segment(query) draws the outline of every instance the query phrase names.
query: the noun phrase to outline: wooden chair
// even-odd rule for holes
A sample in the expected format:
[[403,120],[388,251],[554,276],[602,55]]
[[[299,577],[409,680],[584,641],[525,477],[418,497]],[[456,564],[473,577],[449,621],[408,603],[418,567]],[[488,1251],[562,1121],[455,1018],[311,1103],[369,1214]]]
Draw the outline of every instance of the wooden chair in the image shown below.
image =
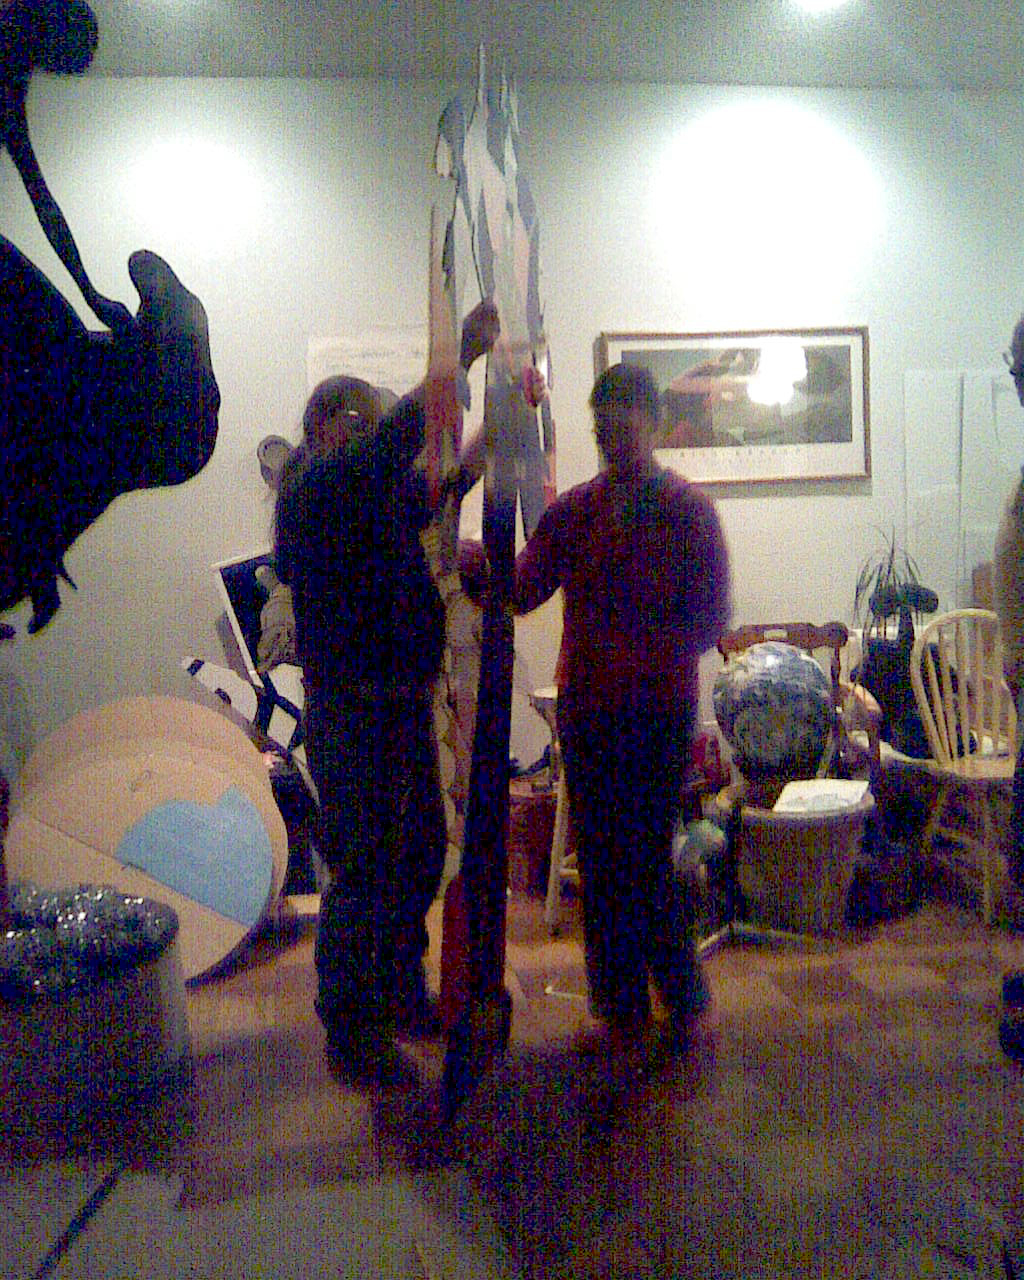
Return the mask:
[[986,924],[991,922],[1000,840],[992,812],[992,790],[1011,787],[1015,764],[1016,710],[1003,674],[1003,651],[998,617],[991,609],[965,608],[937,615],[916,636],[911,657],[911,680],[932,755],[927,765],[938,783],[922,839],[924,853],[950,866],[956,876],[981,880],[982,915]]
[[825,776],[830,770],[842,772],[850,759],[847,725],[851,722],[866,730],[870,741],[869,750],[877,756],[877,703],[873,709],[865,700],[866,691],[857,689],[841,677],[842,651],[849,639],[848,628],[842,622],[831,622],[821,625],[804,622],[748,624],[726,632],[719,640],[718,650],[725,661],[755,644],[772,641],[790,644],[812,655],[823,650],[830,653],[828,671],[831,678],[835,713],[832,736],[818,769],[818,776]]

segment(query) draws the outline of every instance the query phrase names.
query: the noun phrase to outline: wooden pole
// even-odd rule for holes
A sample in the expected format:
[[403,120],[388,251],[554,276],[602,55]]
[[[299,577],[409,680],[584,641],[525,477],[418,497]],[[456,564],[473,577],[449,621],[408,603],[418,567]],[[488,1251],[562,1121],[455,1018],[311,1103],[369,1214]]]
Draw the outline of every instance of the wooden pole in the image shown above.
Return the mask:
[[5,775],[0,770],[0,932],[7,930],[10,926],[10,910],[4,854],[4,841],[8,825],[10,789]]

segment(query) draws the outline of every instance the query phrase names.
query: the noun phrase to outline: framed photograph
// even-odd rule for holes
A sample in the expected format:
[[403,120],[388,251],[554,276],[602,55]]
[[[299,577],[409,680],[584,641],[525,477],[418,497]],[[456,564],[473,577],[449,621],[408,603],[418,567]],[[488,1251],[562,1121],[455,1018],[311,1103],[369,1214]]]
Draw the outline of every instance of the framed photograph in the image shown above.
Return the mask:
[[248,556],[237,557],[219,562],[213,565],[219,592],[248,677],[257,684],[262,683],[256,669],[256,665],[260,634],[260,615],[268,596],[267,586],[261,580],[268,571],[273,572],[273,554],[268,549]]
[[812,330],[770,330],[704,334],[602,333],[596,343],[597,372],[620,362],[646,366],[657,380],[661,402],[662,430],[657,460],[701,484],[809,481],[861,478],[870,476],[868,337],[866,326]]

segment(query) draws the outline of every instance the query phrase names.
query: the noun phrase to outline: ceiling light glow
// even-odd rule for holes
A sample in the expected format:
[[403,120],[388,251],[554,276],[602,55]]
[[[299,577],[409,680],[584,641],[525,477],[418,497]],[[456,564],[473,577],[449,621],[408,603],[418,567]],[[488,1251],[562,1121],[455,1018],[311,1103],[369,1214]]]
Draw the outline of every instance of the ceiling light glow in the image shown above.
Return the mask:
[[805,12],[813,14],[821,14],[841,8],[848,0],[796,0],[797,7]]

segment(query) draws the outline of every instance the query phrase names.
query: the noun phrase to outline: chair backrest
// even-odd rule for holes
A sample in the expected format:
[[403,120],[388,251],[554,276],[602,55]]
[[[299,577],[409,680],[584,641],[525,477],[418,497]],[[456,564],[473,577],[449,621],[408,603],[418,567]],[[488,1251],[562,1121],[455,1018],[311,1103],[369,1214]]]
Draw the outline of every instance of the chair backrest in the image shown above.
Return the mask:
[[932,754],[938,765],[969,777],[986,757],[1014,755],[1017,713],[1003,673],[1003,648],[998,616],[991,610],[967,607],[936,616],[922,627],[915,638],[910,665],[911,681]]
[[725,632],[718,642],[718,650],[724,660],[759,643],[774,641],[790,644],[812,654],[817,650],[831,649],[830,672],[836,706],[841,704],[840,683],[841,653],[849,638],[848,628],[842,622],[831,622],[820,626],[805,622],[750,624]]

